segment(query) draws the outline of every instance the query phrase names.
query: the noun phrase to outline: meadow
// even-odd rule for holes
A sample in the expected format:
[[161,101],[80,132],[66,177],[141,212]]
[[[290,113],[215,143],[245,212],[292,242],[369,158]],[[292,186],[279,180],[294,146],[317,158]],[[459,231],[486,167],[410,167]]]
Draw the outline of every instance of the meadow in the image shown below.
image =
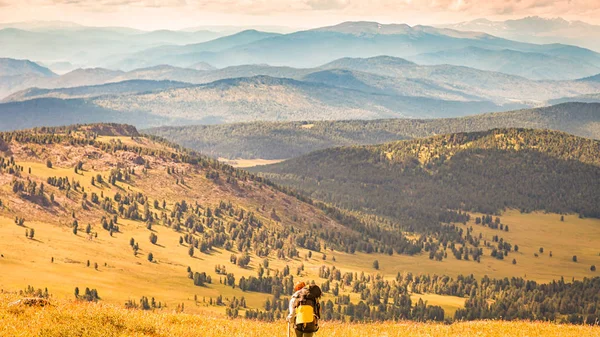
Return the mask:
[[[228,319],[209,313],[198,315],[175,313],[171,310],[153,311],[130,310],[103,303],[85,303],[73,301],[54,300],[52,305],[41,308],[37,307],[9,306],[10,301],[16,298],[11,294],[0,294],[0,336],[5,337],[37,336],[50,337],[100,336],[125,337],[140,337],[144,336],[161,337],[173,336],[200,337],[238,337],[287,336],[287,325],[284,320],[270,323],[243,319]],[[591,337],[600,336],[600,326],[581,326],[552,324],[543,322],[531,322],[476,321],[472,322],[461,322],[448,325],[440,324],[409,322],[356,324],[352,323],[322,322],[318,337],[357,337],[361,336],[394,337],[406,336],[425,337],[501,337],[505,336],[524,337],[564,337],[581,336]]]
[[[122,307],[128,299],[138,301],[143,295],[167,305],[170,310],[184,303],[186,313],[204,313],[208,311],[223,316],[226,306],[214,306],[209,303],[221,295],[227,304],[231,299],[244,297],[249,308],[262,309],[271,295],[245,291],[221,283],[222,276],[215,271],[215,265],[225,265],[228,273],[234,273],[237,282],[241,277],[255,276],[264,259],[252,254],[250,264],[245,268],[229,262],[231,255],[238,252],[215,247],[208,254],[197,251],[192,258],[188,253],[188,246],[179,242],[182,233],[157,223],[150,231],[142,220],[119,219],[120,231],[110,234],[100,228],[98,221],[104,213],[92,208],[89,212],[81,212],[78,204],[70,201],[60,193],[56,193],[59,207],[45,209],[14,196],[10,188],[10,176],[0,176],[0,188],[4,201],[10,200],[10,207],[5,207],[0,219],[0,270],[10,270],[0,277],[0,290],[17,291],[29,286],[46,289],[60,301],[74,299],[74,287],[98,289],[101,302]],[[280,259],[270,256],[266,273],[272,274],[289,266],[295,280],[326,282],[318,276],[320,266],[335,267],[343,272],[372,275],[380,274],[389,280],[402,273],[447,275],[452,276],[473,274],[477,279],[487,275],[493,278],[518,277],[545,283],[563,277],[566,281],[599,275],[589,269],[591,265],[600,266],[600,250],[596,242],[600,235],[600,219],[581,219],[575,215],[567,215],[536,213],[524,214],[510,210],[501,215],[502,223],[511,227],[508,232],[490,229],[475,223],[475,218],[482,214],[472,214],[471,220],[460,228],[473,228],[473,233],[490,241],[495,234],[520,247],[518,252],[511,252],[503,261],[492,258],[487,247],[480,262],[457,260],[452,255],[440,262],[430,259],[425,252],[416,256],[359,253],[349,254],[328,248],[318,253],[299,248],[299,257]],[[153,199],[166,201],[166,211],[172,210],[174,204],[183,197],[213,206],[222,200],[231,201],[267,220],[268,213],[259,209],[265,204],[275,209],[284,219],[292,213],[306,217],[305,223],[322,221],[319,215],[302,206],[290,206],[289,197],[257,188],[247,188],[243,193],[227,186],[210,183],[203,174],[189,173],[186,177],[186,185],[176,184],[163,168],[154,168],[130,182],[120,181],[113,186],[106,184],[91,184],[91,178],[99,175],[108,177],[111,157],[96,160],[77,173],[73,170],[79,148],[66,149],[49,146],[43,149],[58,158],[52,167],[47,167],[44,161],[16,160],[24,168],[22,176],[43,181],[55,176],[77,180],[88,194],[94,193],[110,197],[116,193],[143,192]],[[444,307],[446,318],[452,318],[455,311],[464,306],[465,299],[460,297],[412,293],[411,298],[414,304],[420,297],[429,304]],[[125,137],[100,137],[102,142],[118,142],[157,149],[163,146],[144,139]],[[187,267],[196,272],[205,272],[213,279],[211,284],[196,287],[188,276]],[[27,210],[25,226],[17,226],[14,221],[14,211]],[[73,235],[71,213],[76,209],[81,231]],[[359,295],[342,288],[341,293],[352,297],[356,303],[360,300]],[[98,236],[90,237],[83,230],[88,222]],[[35,239],[27,239],[24,231],[35,228]],[[130,244],[132,238],[139,246],[138,255],[134,254]],[[156,244],[150,243],[149,237],[151,233],[159,237]],[[379,269],[372,268],[374,259],[379,261]],[[154,258],[151,263],[147,257],[151,252]],[[304,267],[300,275],[295,274],[300,267]],[[327,293],[325,300],[335,299]],[[579,262],[571,261],[575,254]]]
[[[128,299],[137,300],[142,296],[152,297],[172,307],[184,302],[187,312],[200,312],[207,309],[221,313],[226,309],[207,305],[209,300],[221,295],[226,299],[245,297],[250,307],[262,308],[268,296],[260,293],[246,292],[218,283],[221,276],[213,271],[215,264],[223,265],[237,277],[255,275],[260,259],[254,256],[249,268],[242,268],[228,262],[230,252],[215,248],[211,254],[198,253],[193,258],[188,255],[187,248],[178,244],[179,233],[162,226],[155,226],[152,231],[160,238],[157,245],[150,244],[146,227],[141,221],[121,220],[124,233],[116,233],[112,237],[104,232],[90,241],[84,232],[74,236],[69,227],[31,221],[25,225],[36,229],[36,240],[28,240],[24,234],[25,228],[14,225],[13,219],[0,217],[0,251],[4,256],[0,261],[2,269],[12,271],[0,278],[0,289],[18,290],[30,285],[39,288],[48,287],[51,293],[62,299],[73,298],[74,287],[98,288],[103,302],[122,304]],[[477,277],[489,276],[498,278],[515,276],[545,282],[563,277],[568,281],[574,278],[592,277],[598,274],[589,270],[590,264],[600,265],[600,257],[593,239],[600,237],[600,221],[569,216],[562,222],[557,214],[523,214],[508,211],[501,219],[510,226],[510,231],[501,233],[507,240],[519,244],[519,252],[512,252],[507,259],[501,261],[485,256],[480,263],[449,258],[441,262],[430,260],[425,254],[416,256],[369,254],[358,253],[354,254],[326,251],[327,259],[323,261],[321,253],[314,253],[311,258],[301,258],[282,260],[270,258],[270,271],[281,270],[287,265],[293,270],[304,264],[305,270],[299,279],[322,281],[318,277],[318,268],[323,265],[334,266],[342,271],[380,273],[387,278],[393,278],[399,272],[442,274],[453,276],[460,274],[473,274]],[[446,310],[446,317],[451,317],[456,310],[464,305],[464,298],[426,294],[414,294],[410,297],[415,301],[420,298],[432,305],[440,305]],[[205,271],[213,278],[213,284],[197,288],[187,277],[186,269],[189,265],[193,271]],[[495,235],[499,231],[468,223],[485,236]],[[131,238],[140,243],[140,253],[135,257],[128,243]],[[380,262],[380,270],[373,269],[372,262],[375,258]],[[156,258],[152,264],[146,257],[151,252]],[[571,255],[578,255],[578,263],[572,262]],[[545,253],[539,254],[539,247],[545,247]],[[301,256],[306,256],[309,251],[301,250]],[[517,265],[512,264],[512,257],[518,260]],[[96,262],[99,266],[97,270],[93,267]],[[548,257],[551,250],[554,257]],[[88,259],[92,266],[86,266]]]

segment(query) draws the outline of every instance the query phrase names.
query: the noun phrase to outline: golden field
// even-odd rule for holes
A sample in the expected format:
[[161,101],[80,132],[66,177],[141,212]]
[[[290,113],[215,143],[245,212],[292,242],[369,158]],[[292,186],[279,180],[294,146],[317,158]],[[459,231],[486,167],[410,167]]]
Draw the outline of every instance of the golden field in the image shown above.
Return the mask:
[[[143,336],[164,337],[170,336],[209,337],[241,337],[286,336],[287,324],[283,321],[270,323],[240,319],[227,319],[210,313],[201,315],[181,314],[166,310],[154,312],[124,309],[107,304],[66,301],[52,301],[53,305],[42,308],[18,306],[9,307],[8,302],[17,298],[13,295],[0,294],[0,336],[13,337],[29,336],[58,337],[84,336],[89,337],[123,336],[139,337]],[[315,335],[321,337],[359,337],[367,336],[390,337],[410,336],[419,337],[502,337],[506,336],[525,337],[589,337],[600,336],[600,326],[557,325],[543,322],[522,322],[476,321],[474,322],[462,322],[449,325],[411,322],[352,324],[333,322],[322,322],[321,330]]]
[[[78,193],[68,198],[54,187],[46,186],[47,190],[55,193],[58,206],[47,209],[17,197],[10,188],[11,175],[0,175],[0,198],[4,203],[0,213],[0,290],[15,291],[30,285],[36,288],[46,288],[58,300],[74,300],[74,289],[96,288],[103,303],[122,307],[126,300],[138,300],[143,296],[152,297],[171,308],[183,303],[187,313],[211,312],[225,314],[225,306],[209,306],[208,301],[222,295],[226,304],[234,297],[245,297],[249,308],[262,309],[269,295],[253,292],[245,292],[219,283],[220,276],[214,270],[215,265],[224,265],[238,279],[256,274],[263,259],[251,254],[250,266],[243,268],[229,262],[229,256],[238,253],[215,247],[208,255],[197,251],[193,257],[188,256],[188,245],[178,243],[182,234],[158,223],[149,231],[143,221],[119,219],[120,231],[112,235],[101,229],[99,218],[106,214],[95,206],[85,212],[80,206]],[[320,284],[326,280],[318,278],[319,266],[335,267],[345,272],[372,274],[379,273],[391,280],[399,273],[448,275],[473,274],[478,278],[488,275],[493,278],[520,277],[544,283],[564,277],[566,281],[600,275],[589,270],[592,263],[600,267],[600,249],[597,243],[600,236],[600,219],[579,219],[576,215],[566,215],[564,221],[560,221],[560,215],[539,213],[523,214],[510,209],[501,216],[502,222],[510,227],[509,233],[474,224],[475,213],[465,228],[473,226],[476,236],[480,233],[488,242],[495,234],[520,247],[519,252],[512,252],[502,261],[491,257],[489,248],[485,248],[481,262],[456,260],[452,255],[440,262],[429,259],[426,253],[414,256],[355,253],[349,254],[328,249],[324,253],[313,253],[311,258],[306,257],[308,251],[300,249],[300,257],[281,259],[269,256],[269,272],[274,273],[289,265],[295,278]],[[99,174],[106,178],[111,168],[128,161],[124,153],[106,154],[90,160],[87,155],[96,154],[96,149],[64,146],[13,145],[13,154],[17,163],[23,167],[23,177],[43,182],[50,177],[56,176],[78,181],[87,192],[111,197],[118,193],[143,192],[151,200],[166,201],[166,212],[171,211],[175,202],[185,199],[214,207],[222,200],[231,201],[247,212],[251,211],[274,229],[284,224],[306,228],[311,223],[322,223],[337,229],[342,228],[313,208],[281,193],[250,182],[240,182],[237,188],[213,182],[206,178],[203,171],[196,171],[185,165],[152,158],[152,168],[140,175],[141,167],[136,167],[138,175],[129,182],[119,182],[114,186],[107,184],[91,184],[91,178]],[[444,307],[447,319],[464,305],[465,298],[428,294],[412,294],[413,303],[421,298],[429,304]],[[115,137],[99,137],[102,142],[119,142],[143,147],[158,148],[163,146],[143,138]],[[194,286],[186,271],[188,266],[194,271],[205,272],[212,278],[213,283],[202,287]],[[185,172],[186,184],[177,184],[174,177],[165,172],[168,165]],[[72,233],[72,212],[76,212],[81,227],[77,236]],[[72,166],[83,157],[86,161],[85,169],[75,173]],[[91,241],[83,230],[89,222],[96,236]],[[139,255],[134,255],[129,243],[132,238],[140,245]],[[26,217],[25,228],[14,224],[15,215]],[[272,220],[269,215],[271,207],[281,216],[281,223]],[[25,238],[25,229],[35,228],[35,240]],[[150,232],[158,236],[157,245],[149,243]],[[341,291],[358,301],[358,295],[346,289]],[[49,169],[44,162],[46,157],[52,158],[54,165]],[[305,269],[299,277],[293,272],[302,265]],[[380,270],[372,269],[375,258],[379,261]],[[154,263],[146,260],[149,253],[154,255]],[[571,262],[572,255],[578,255],[578,263]],[[292,218],[305,218],[297,225]],[[534,256],[542,246],[545,253]],[[159,213],[163,211],[152,207],[152,211]],[[516,266],[511,263],[513,258],[517,260]]]

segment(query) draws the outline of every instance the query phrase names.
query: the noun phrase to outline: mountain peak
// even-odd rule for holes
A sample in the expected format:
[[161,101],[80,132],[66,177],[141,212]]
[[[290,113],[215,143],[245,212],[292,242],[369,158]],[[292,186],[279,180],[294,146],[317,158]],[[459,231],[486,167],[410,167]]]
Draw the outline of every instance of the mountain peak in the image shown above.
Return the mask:
[[0,58],[0,76],[30,75],[35,75],[47,77],[53,77],[58,76],[49,69],[29,60],[21,60],[9,58]]
[[420,25],[410,26],[406,24],[382,24],[375,22],[360,21],[356,22],[346,22],[333,26],[318,28],[312,31],[327,32],[333,32],[352,35],[361,36],[390,35],[418,35],[423,34],[440,35],[457,38],[478,38],[489,35],[478,32],[467,32],[444,28],[438,28],[430,26]]
[[94,75],[102,74],[119,74],[123,73],[122,71],[112,70],[104,68],[97,67],[95,68],[79,68],[72,71],[62,76],[75,75],[96,74]]
[[313,31],[323,31],[357,35],[370,34],[390,35],[397,34],[405,34],[411,31],[411,26],[404,24],[381,24],[376,22],[362,21],[348,21],[350,22],[345,22],[332,26],[314,29]]
[[406,66],[412,66],[416,64],[405,59],[386,55],[377,56],[368,58],[354,58],[348,57],[335,60],[320,67],[323,68],[329,69],[336,68],[353,68],[358,65],[366,66],[367,65],[383,65]]

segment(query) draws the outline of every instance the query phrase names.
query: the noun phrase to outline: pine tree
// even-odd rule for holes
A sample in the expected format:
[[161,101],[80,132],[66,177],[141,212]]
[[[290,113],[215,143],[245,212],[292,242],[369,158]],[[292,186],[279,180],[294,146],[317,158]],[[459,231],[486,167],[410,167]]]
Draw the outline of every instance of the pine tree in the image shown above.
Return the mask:
[[380,267],[379,264],[378,260],[374,260],[373,263],[373,268],[377,270],[379,270]]

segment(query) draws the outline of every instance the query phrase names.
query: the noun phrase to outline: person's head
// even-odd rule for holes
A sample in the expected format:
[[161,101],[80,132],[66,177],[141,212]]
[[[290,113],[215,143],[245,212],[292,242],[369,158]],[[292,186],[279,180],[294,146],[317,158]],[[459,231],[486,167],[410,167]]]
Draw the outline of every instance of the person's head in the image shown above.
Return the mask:
[[294,292],[298,291],[306,286],[307,285],[303,282],[297,282],[294,287]]

